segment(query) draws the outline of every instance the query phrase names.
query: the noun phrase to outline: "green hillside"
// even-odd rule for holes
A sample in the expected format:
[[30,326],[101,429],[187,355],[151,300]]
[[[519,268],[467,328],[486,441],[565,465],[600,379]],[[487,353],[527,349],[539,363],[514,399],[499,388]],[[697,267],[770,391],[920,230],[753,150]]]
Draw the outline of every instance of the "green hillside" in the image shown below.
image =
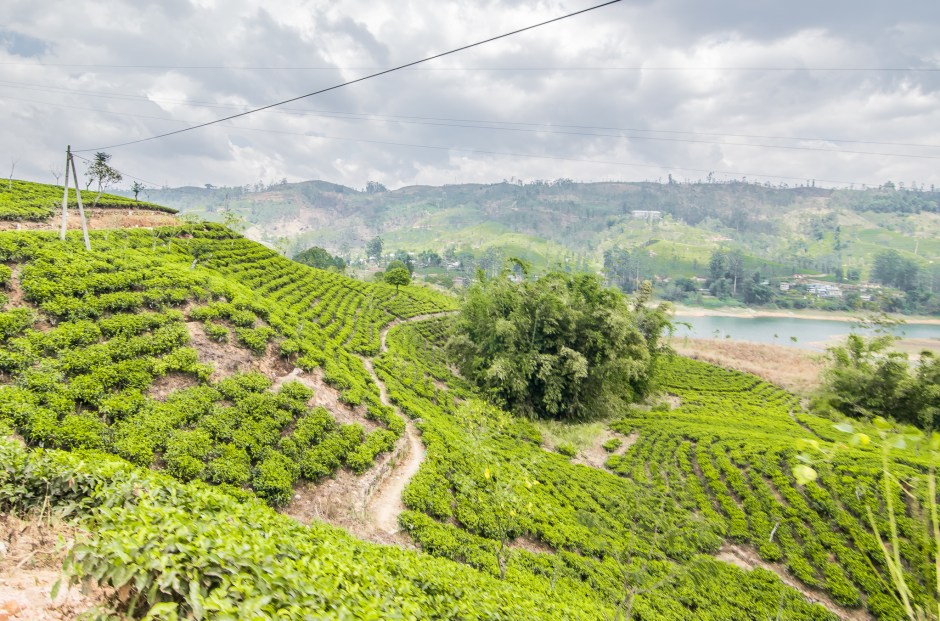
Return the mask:
[[[0,220],[28,220],[39,221],[51,217],[55,211],[61,210],[63,194],[62,186],[15,180],[11,180],[6,184],[0,185]],[[98,199],[96,208],[128,208],[177,213],[177,209],[147,202],[141,202],[119,195],[103,193]],[[90,208],[95,202],[97,192],[82,189],[81,193],[84,208]],[[69,190],[69,208],[77,209],[74,187]]]
[[[603,432],[581,450],[551,446],[535,423],[501,409],[453,373],[443,350],[459,300],[420,286],[395,287],[361,281],[298,264],[217,224],[188,224],[173,227],[92,231],[90,253],[76,231],[61,242],[54,231],[0,231],[0,283],[5,291],[0,320],[0,432],[0,511],[7,515],[53,514],[80,528],[65,564],[70,576],[110,587],[104,598],[127,618],[194,619],[526,619],[759,620],[902,619],[904,614],[866,510],[872,507],[881,534],[897,523],[904,576],[918,604],[937,608],[933,541],[922,518],[928,492],[915,482],[938,458],[912,447],[894,449],[889,461],[897,482],[883,487],[877,447],[849,447],[833,422],[806,412],[797,397],[754,377],[674,356],[661,363],[659,396],[594,425]],[[371,516],[334,516],[305,508],[303,497],[323,487],[400,480],[405,444],[418,467],[400,495],[406,510],[393,509],[402,533],[370,533],[385,546],[358,539],[320,519],[365,527]],[[821,455],[818,479],[801,486],[792,474],[801,452]],[[314,191],[340,193],[319,184]]]
[[[286,241],[289,255],[316,244],[352,260],[363,258],[366,241],[381,235],[387,251],[461,253],[469,275],[490,256],[523,256],[538,269],[560,264],[594,271],[602,268],[604,252],[615,246],[641,249],[645,256],[641,269],[643,278],[708,277],[708,259],[716,249],[737,250],[745,256],[748,272],[760,271],[763,277],[784,277],[799,273],[829,275],[856,273],[864,280],[870,276],[874,255],[892,247],[922,267],[925,289],[940,292],[940,192],[900,190],[890,186],[863,190],[768,186],[743,182],[719,183],[577,183],[563,180],[552,182],[415,186],[389,191],[363,191],[318,181],[249,188],[186,188],[148,191],[152,198],[210,220],[220,220],[229,210],[246,218],[249,237],[270,243]],[[636,211],[659,211],[659,217],[636,217]]]

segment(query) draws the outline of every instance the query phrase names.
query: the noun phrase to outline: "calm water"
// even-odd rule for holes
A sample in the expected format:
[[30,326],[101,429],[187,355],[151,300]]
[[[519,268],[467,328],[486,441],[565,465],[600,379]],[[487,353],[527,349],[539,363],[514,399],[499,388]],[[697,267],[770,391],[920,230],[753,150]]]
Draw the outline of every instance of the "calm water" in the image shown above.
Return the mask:
[[[675,319],[677,326],[675,337],[690,336],[696,338],[730,338],[736,340],[771,343],[808,349],[824,350],[826,341],[843,337],[853,331],[859,332],[859,328],[851,322],[796,318],[759,317],[752,318],[703,316],[698,317],[677,315]],[[940,325],[908,323],[898,327],[895,333],[906,338],[923,338],[940,340]]]

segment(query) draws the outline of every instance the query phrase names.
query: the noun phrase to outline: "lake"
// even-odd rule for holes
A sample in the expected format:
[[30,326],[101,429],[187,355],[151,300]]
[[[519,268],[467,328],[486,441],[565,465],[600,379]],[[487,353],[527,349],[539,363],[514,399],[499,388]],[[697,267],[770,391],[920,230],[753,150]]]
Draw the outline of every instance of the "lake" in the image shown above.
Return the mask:
[[[834,339],[840,339],[853,331],[860,332],[859,328],[850,321],[837,321],[806,318],[770,317],[685,316],[677,314],[675,318],[677,325],[675,336],[679,338],[686,336],[697,338],[729,338],[737,340],[776,344],[822,351]],[[911,339],[934,339],[940,341],[940,325],[909,323],[898,327],[894,332],[899,336]]]

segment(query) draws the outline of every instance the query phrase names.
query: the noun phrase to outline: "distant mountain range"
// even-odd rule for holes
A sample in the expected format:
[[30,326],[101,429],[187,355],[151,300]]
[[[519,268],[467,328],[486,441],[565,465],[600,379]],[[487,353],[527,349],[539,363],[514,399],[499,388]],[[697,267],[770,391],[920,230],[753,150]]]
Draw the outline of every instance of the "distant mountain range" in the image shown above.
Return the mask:
[[616,246],[645,249],[652,273],[679,276],[707,275],[710,253],[719,248],[741,251],[750,265],[781,275],[794,272],[831,273],[839,267],[869,273],[874,254],[891,247],[929,271],[940,257],[940,192],[898,188],[890,183],[876,189],[853,190],[812,187],[775,187],[743,182],[719,183],[579,183],[561,180],[553,182],[409,186],[390,191],[373,182],[363,191],[323,181],[314,181],[250,187],[186,187],[148,191],[140,197],[212,220],[221,220],[228,210],[244,217],[248,237],[271,244],[277,242],[291,254],[316,244],[351,259],[363,255],[366,241],[381,235],[387,252],[397,250],[442,252],[449,247],[480,255],[489,251],[504,256],[521,256],[539,267],[560,263],[595,270],[602,266],[604,251]]

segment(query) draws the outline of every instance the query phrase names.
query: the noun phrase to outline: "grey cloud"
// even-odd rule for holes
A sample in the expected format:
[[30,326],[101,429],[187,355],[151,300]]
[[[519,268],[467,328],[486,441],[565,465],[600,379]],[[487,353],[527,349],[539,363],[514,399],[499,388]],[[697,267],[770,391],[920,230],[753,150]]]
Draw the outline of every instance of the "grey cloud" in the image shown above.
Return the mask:
[[[712,133],[823,137],[940,145],[940,74],[907,72],[575,71],[565,67],[660,67],[680,65],[843,66],[932,66],[940,57],[935,3],[906,2],[860,7],[855,3],[721,1],[705,3],[661,0],[621,4],[435,62],[421,71],[403,71],[291,104],[290,109]],[[197,121],[228,115],[235,109],[184,106],[173,103],[16,89],[2,83],[61,86],[106,93],[257,106],[327,87],[364,73],[347,67],[388,66],[590,5],[586,0],[532,3],[458,0],[433,5],[413,0],[364,3],[360,0],[253,2],[140,3],[75,0],[56,12],[38,10],[37,3],[13,0],[6,31],[57,42],[33,54],[46,63],[255,67],[340,65],[327,70],[191,69],[28,67],[18,53],[0,43],[0,92],[0,111],[9,120],[0,126],[0,158],[20,157],[17,171],[48,182],[48,162],[58,161],[66,140],[77,146],[102,146],[176,129],[184,123],[118,115],[114,113]],[[640,134],[672,139],[666,141],[502,131],[404,123],[390,119],[352,121],[271,111],[156,141],[113,150],[115,165],[158,184],[241,184],[258,180],[322,178],[360,188],[370,177],[390,186],[524,178],[642,179],[664,177],[701,178],[693,169],[878,183],[890,177],[940,184],[934,161],[681,142],[674,139],[723,140],[676,133]],[[648,168],[470,153],[449,148],[636,163]],[[840,145],[846,149],[940,155],[940,149]],[[788,142],[782,144],[838,148],[840,143]],[[728,137],[723,141],[773,144],[777,141]],[[505,71],[467,71],[438,69],[486,66]],[[551,71],[513,71],[518,67],[556,67]],[[95,15],[89,29],[72,26]],[[375,142],[435,146],[440,150]]]

